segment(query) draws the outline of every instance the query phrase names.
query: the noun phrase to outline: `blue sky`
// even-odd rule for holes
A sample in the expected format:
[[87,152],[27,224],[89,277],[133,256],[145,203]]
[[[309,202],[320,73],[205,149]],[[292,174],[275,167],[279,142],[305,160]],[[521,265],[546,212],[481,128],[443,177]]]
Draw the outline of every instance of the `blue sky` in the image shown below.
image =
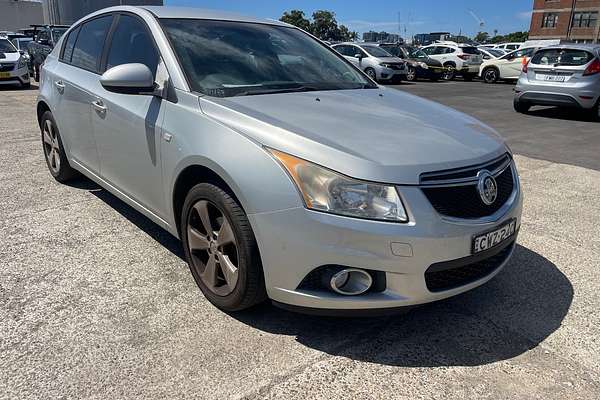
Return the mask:
[[398,19],[401,21],[401,33],[404,37],[404,26],[406,26],[407,36],[411,36],[416,33],[425,33],[433,31],[448,31],[455,34],[461,31],[471,36],[479,30],[479,24],[469,11],[473,12],[485,22],[484,30],[492,33],[496,28],[500,34],[521,30],[528,30],[533,0],[456,0],[450,1],[424,0],[377,1],[359,0],[208,0],[165,0],[165,5],[181,5],[234,11],[249,15],[268,18],[279,18],[284,11],[296,8],[304,11],[308,16],[316,9],[327,9],[335,12],[338,21],[361,33],[371,29],[379,31],[383,30],[398,34]]

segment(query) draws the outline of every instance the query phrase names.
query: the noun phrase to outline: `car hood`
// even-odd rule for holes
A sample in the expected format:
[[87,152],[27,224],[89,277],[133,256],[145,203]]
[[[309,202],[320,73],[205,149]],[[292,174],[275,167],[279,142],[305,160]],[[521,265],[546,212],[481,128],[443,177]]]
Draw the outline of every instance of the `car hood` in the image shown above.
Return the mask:
[[226,98],[200,97],[200,106],[204,113],[264,146],[270,147],[305,159],[358,179],[399,184],[419,184],[419,174],[483,163],[508,151],[502,139],[493,129],[471,117],[439,104],[393,89],[379,88],[374,89],[289,93]]
[[14,52],[16,53],[0,53],[0,62],[14,62],[18,61],[21,56],[22,55],[18,52]]
[[378,60],[382,62],[397,63],[402,63],[406,62],[402,59],[398,57],[392,56],[394,57],[376,57],[377,59]]

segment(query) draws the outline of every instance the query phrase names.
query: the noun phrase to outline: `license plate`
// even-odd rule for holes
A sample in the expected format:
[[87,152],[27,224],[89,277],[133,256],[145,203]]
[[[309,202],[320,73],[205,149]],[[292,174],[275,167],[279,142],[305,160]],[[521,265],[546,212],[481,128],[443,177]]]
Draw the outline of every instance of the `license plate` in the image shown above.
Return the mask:
[[0,78],[8,78],[10,77],[10,73],[8,72],[0,72]]
[[545,81],[558,82],[564,82],[566,78],[565,76],[552,75],[548,75],[538,74],[536,77],[536,79]]
[[473,238],[472,247],[472,254],[476,254],[488,250],[501,244],[506,240],[512,237],[516,231],[516,219],[512,219],[498,228],[478,235]]

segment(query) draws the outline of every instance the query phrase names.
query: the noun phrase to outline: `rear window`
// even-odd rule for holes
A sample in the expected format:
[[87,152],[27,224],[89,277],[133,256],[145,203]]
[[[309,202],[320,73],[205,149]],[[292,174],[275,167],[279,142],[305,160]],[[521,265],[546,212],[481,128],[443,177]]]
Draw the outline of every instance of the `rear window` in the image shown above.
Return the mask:
[[593,54],[587,51],[574,49],[544,49],[537,52],[532,59],[530,63],[541,65],[552,65],[575,66],[582,66],[590,62],[594,58]]
[[463,47],[461,48],[463,52],[463,53],[468,54],[473,54],[475,55],[480,54],[479,50],[475,47]]

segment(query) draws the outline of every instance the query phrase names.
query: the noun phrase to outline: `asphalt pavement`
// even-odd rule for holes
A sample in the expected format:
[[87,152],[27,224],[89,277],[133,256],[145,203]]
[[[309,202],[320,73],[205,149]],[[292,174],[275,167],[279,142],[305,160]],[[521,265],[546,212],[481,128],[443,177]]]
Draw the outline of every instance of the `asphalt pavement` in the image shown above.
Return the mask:
[[298,315],[265,305],[251,311],[229,315],[216,309],[201,296],[183,259],[179,242],[144,217],[90,181],[84,179],[65,186],[55,182],[46,169],[35,114],[36,90],[0,89],[0,282],[0,399],[10,399],[404,399],[599,399],[600,395],[600,228],[599,125],[576,117],[555,118],[545,110],[524,117],[511,111],[511,86],[461,82],[436,84],[421,82],[399,88],[440,101],[484,120],[507,137],[515,153],[525,194],[523,222],[515,256],[505,270],[487,284],[461,296],[415,309],[406,315],[372,319],[332,319]]

